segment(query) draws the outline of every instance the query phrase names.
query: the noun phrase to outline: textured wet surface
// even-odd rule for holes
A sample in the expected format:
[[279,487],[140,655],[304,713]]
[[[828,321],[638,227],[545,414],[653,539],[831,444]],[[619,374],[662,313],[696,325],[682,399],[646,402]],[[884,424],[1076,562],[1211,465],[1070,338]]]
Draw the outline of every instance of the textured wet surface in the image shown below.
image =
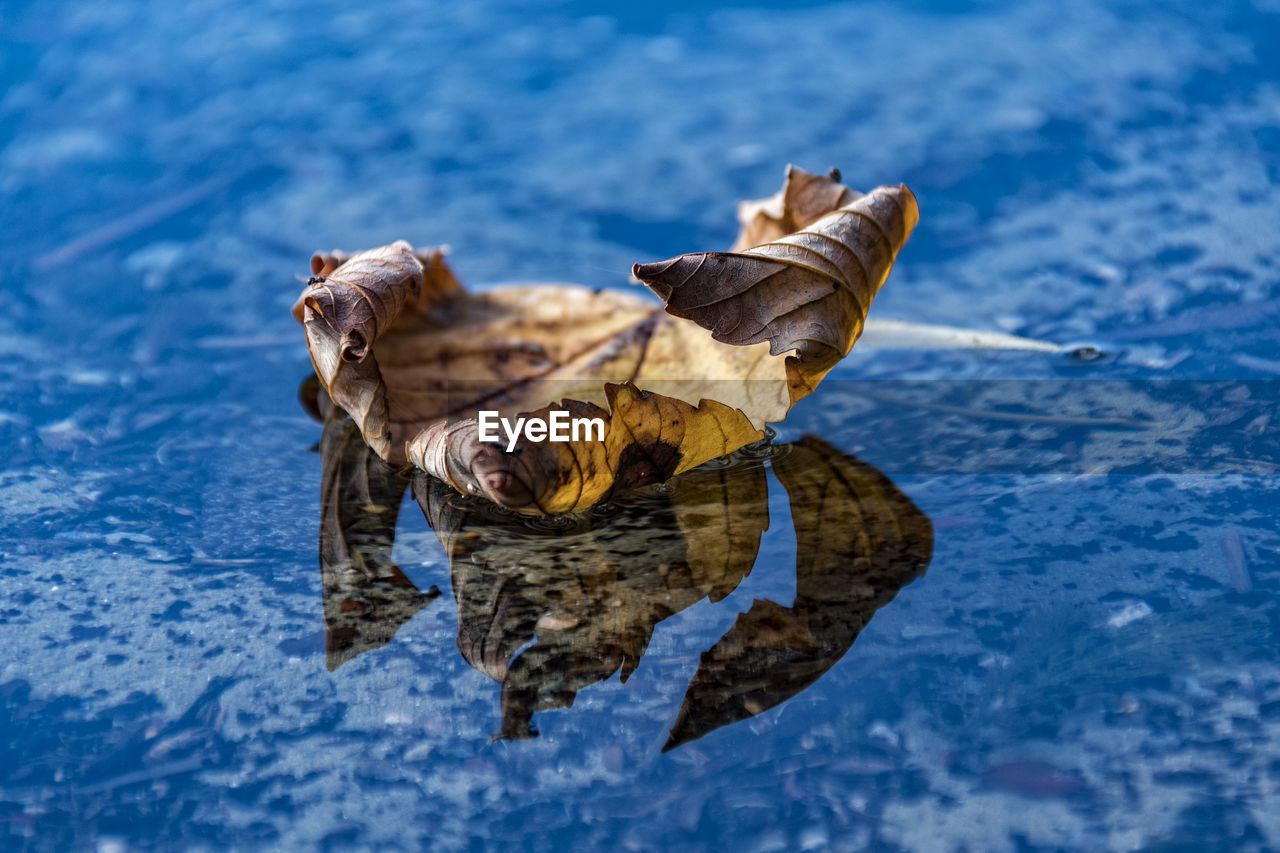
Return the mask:
[[[1280,847],[1280,704],[1274,383],[1280,373],[1275,223],[1280,221],[1280,10],[1272,4],[967,4],[658,7],[618,17],[574,2],[531,13],[504,4],[106,4],[17,2],[0,9],[0,290],[0,434],[7,452],[0,466],[0,847],[127,846],[461,848],[503,841],[541,850],[588,844],[624,847],[1085,849],[1208,844],[1242,849]],[[702,657],[761,599],[789,609],[797,598],[795,513],[774,466],[768,469],[768,520],[752,570],[723,600],[699,599],[659,621],[633,673],[581,686],[571,708],[536,711],[537,739],[490,741],[503,727],[500,684],[459,652],[460,610],[446,553],[412,500],[401,506],[392,559],[427,600],[390,639],[327,669],[325,583],[317,560],[322,486],[321,431],[296,400],[309,360],[289,310],[312,250],[443,241],[465,283],[552,279],[625,287],[631,263],[730,243],[735,200],[772,193],[788,160],[815,170],[839,165],[851,186],[905,181],[919,197],[923,218],[872,314],[1102,345],[1109,357],[1085,362],[1050,353],[856,351],[780,430],[779,444],[810,434],[884,472],[932,524],[929,570],[884,605],[826,673],[787,702],[662,752]]]

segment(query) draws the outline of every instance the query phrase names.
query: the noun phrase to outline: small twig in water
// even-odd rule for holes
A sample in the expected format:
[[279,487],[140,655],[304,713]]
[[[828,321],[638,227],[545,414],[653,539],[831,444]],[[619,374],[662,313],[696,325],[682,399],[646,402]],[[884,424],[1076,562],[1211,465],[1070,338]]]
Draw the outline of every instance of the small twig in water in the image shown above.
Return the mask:
[[193,187],[145,206],[128,215],[121,217],[90,231],[35,259],[31,267],[38,271],[44,271],[73,261],[83,256],[113,244],[187,209],[230,184],[239,175],[225,175],[209,179]]
[[75,787],[74,792],[79,795],[96,793],[142,782],[153,781],[201,769],[204,763],[202,757],[196,756],[190,758],[124,774],[90,785]]

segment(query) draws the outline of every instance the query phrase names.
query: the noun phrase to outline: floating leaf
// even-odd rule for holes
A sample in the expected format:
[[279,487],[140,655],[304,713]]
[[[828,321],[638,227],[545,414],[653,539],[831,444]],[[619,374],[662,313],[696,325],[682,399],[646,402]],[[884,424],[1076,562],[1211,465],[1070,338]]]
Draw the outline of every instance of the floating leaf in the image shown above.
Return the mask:
[[[765,423],[778,422],[852,346],[865,324],[866,311],[917,218],[914,199],[905,188],[880,188],[860,197],[830,176],[817,177],[792,168],[777,204],[758,203],[746,233],[770,233],[813,220],[804,230],[740,253],[702,253],[636,269],[667,302],[666,310],[634,295],[566,285],[515,287],[474,294],[463,291],[437,251],[416,252],[404,242],[348,257],[339,252],[313,257],[313,278],[298,305],[316,372],[335,402],[352,415],[369,445],[390,462],[410,461],[458,489],[530,514],[576,511],[638,486],[663,480],[763,437]],[[481,441],[479,417],[483,410],[511,420],[548,419],[556,412],[602,421],[606,434],[560,443],[527,433],[500,444]]]

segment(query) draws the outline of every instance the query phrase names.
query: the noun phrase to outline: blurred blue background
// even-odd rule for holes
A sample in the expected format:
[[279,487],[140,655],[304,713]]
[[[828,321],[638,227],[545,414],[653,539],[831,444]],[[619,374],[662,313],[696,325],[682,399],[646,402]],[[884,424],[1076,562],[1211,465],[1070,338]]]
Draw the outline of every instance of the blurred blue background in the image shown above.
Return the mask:
[[[879,614],[840,665],[793,702],[665,756],[657,752],[699,654],[755,595],[785,594],[794,545],[780,504],[750,589],[672,620],[666,647],[628,683],[587,689],[572,710],[545,714],[539,741],[491,744],[497,687],[459,660],[448,592],[387,646],[330,674],[324,670],[315,541],[319,510],[318,430],[294,399],[310,362],[290,309],[313,250],[446,242],[464,283],[554,280],[626,287],[631,263],[732,242],[735,200],[773,193],[788,161],[817,172],[837,165],[854,188],[904,181],[918,195],[923,217],[872,314],[1101,344],[1112,358],[1083,368],[1046,354],[856,351],[833,378],[1275,380],[1279,372],[1280,9],[1274,2],[848,3],[461,4],[288,2],[5,2],[0,8],[0,434],[7,452],[0,466],[0,840],[15,849],[170,847],[460,849],[502,842],[543,850],[570,846],[919,849],[1132,848],[1170,843],[1280,847],[1280,680],[1275,629],[1277,466],[1242,447],[1216,451],[1248,463],[1234,473],[1188,465],[1174,474],[980,473],[985,446],[961,472],[916,471],[898,483],[934,520],[938,542],[930,572]],[[876,417],[834,386],[798,410],[783,437],[810,429],[877,466],[901,470],[927,448],[906,432],[878,445],[861,419]],[[416,580],[448,589],[441,554],[417,509],[406,507],[396,556]],[[1214,416],[1173,402],[1170,422]],[[1265,408],[1240,424],[1273,436]]]

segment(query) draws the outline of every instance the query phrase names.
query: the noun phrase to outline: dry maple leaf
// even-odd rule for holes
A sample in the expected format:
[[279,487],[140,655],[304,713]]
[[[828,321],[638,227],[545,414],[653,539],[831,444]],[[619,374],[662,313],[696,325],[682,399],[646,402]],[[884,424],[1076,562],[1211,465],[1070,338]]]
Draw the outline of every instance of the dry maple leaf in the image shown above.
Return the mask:
[[[779,421],[853,345],[862,329],[872,300],[919,217],[913,195],[904,187],[882,187],[860,196],[830,176],[820,177],[792,168],[778,198],[758,203],[738,242],[779,233],[778,238],[742,252],[694,254],[636,268],[636,272],[666,303],[665,309],[635,295],[568,285],[512,287],[474,295],[462,289],[437,250],[415,251],[404,241],[349,257],[337,252],[312,258],[313,278],[296,305],[317,375],[336,403],[352,415],[369,445],[387,461],[412,463],[463,492],[481,495],[519,512],[552,514],[580,510],[635,486],[658,482],[762,438],[765,424]],[[549,417],[554,411],[605,421],[605,439],[550,442],[521,437],[510,445],[481,442],[478,415],[484,409],[509,418]]]

